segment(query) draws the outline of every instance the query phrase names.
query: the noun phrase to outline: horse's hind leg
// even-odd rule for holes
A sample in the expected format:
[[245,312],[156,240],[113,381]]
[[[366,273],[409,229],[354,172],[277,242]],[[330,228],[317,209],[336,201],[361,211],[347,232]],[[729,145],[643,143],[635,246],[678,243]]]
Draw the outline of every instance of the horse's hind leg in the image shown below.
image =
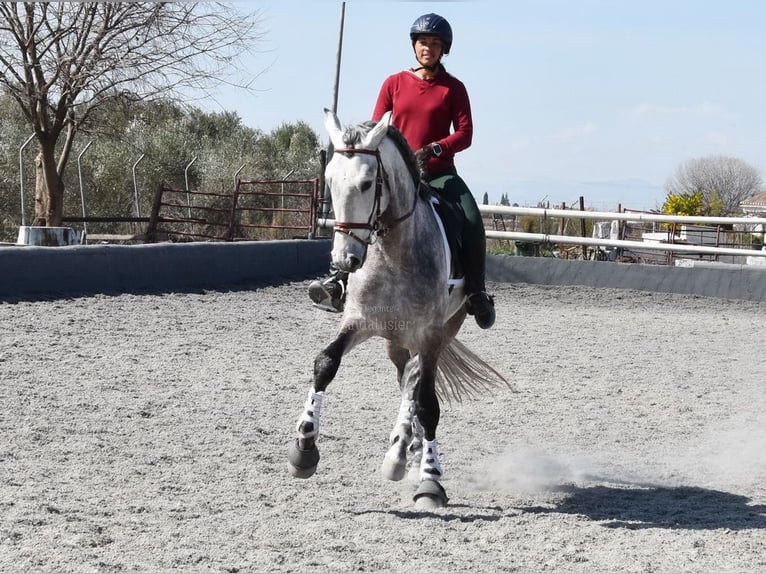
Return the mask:
[[410,351],[387,341],[386,348],[389,357],[397,369],[397,375],[402,393],[402,398],[396,422],[389,438],[390,447],[385,456],[381,468],[381,472],[386,479],[397,481],[403,479],[406,473],[407,451],[413,437],[413,420],[415,403],[413,397],[413,384],[407,384],[412,378],[409,373],[413,370],[408,366],[417,363],[417,359],[410,360]]
[[319,462],[319,453],[316,443],[319,433],[319,422],[324,392],[337,373],[343,354],[359,342],[356,331],[341,331],[337,338],[316,356],[314,363],[314,373],[313,382],[302,412],[297,424],[298,437],[288,450],[288,467],[291,474],[298,478],[307,478],[313,475]]
[[438,359],[438,352],[431,351],[419,355],[420,371],[415,395],[416,403],[416,415],[423,429],[424,438],[422,446],[422,455],[420,464],[419,483],[414,496],[416,508],[426,509],[444,506],[448,500],[446,493],[441,484],[441,480],[443,473],[439,458],[439,450],[436,438],[436,430],[440,417],[440,407],[435,387],[436,375],[436,363]]

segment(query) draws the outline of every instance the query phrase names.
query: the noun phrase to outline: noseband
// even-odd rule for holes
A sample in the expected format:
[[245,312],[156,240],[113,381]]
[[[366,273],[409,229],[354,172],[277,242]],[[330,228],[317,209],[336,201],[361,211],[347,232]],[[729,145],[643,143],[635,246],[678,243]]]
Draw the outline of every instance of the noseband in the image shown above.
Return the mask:
[[[375,180],[374,197],[373,205],[366,223],[335,221],[334,232],[343,233],[365,245],[372,245],[376,236],[384,236],[392,229],[411,216],[415,209],[418,197],[417,191],[414,195],[414,199],[411,209],[406,213],[388,222],[385,221],[388,210],[381,212],[381,203],[383,186],[384,182],[391,189],[387,174],[384,169],[379,150],[351,148],[335,149],[335,152],[349,155],[360,154],[371,155],[375,157],[377,164],[377,171]],[[363,239],[352,232],[356,229],[366,230],[370,232],[368,239]]]

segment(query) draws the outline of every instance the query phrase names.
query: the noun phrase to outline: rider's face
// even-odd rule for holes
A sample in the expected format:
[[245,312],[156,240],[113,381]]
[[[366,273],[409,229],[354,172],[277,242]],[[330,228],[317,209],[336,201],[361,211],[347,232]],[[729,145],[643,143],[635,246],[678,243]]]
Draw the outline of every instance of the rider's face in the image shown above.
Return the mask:
[[442,41],[438,36],[428,35],[417,36],[414,47],[417,59],[420,64],[425,67],[435,65],[438,61],[442,54],[443,48]]

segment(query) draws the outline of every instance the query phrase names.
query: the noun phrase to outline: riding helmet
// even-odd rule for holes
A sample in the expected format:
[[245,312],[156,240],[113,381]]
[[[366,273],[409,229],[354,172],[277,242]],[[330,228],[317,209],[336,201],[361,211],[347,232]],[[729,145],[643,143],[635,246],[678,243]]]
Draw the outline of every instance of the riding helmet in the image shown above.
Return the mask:
[[444,48],[443,50],[444,54],[448,54],[452,43],[453,37],[451,26],[447,20],[441,16],[433,13],[429,13],[421,16],[412,24],[410,31],[410,39],[414,42],[419,35],[434,35],[439,37],[443,44]]

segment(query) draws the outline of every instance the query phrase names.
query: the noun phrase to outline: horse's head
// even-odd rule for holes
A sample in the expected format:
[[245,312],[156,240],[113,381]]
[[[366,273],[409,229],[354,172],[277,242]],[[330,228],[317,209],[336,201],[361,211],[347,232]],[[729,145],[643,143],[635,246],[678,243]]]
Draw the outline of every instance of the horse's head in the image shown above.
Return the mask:
[[368,247],[373,241],[381,223],[380,218],[387,205],[388,199],[383,192],[383,180],[385,176],[380,158],[379,147],[387,135],[391,117],[390,111],[373,127],[359,126],[343,130],[335,113],[325,109],[325,125],[334,148],[334,153],[325,170],[325,178],[331,194],[335,220],[332,256],[333,265],[339,269],[350,272],[358,270],[364,262]]

